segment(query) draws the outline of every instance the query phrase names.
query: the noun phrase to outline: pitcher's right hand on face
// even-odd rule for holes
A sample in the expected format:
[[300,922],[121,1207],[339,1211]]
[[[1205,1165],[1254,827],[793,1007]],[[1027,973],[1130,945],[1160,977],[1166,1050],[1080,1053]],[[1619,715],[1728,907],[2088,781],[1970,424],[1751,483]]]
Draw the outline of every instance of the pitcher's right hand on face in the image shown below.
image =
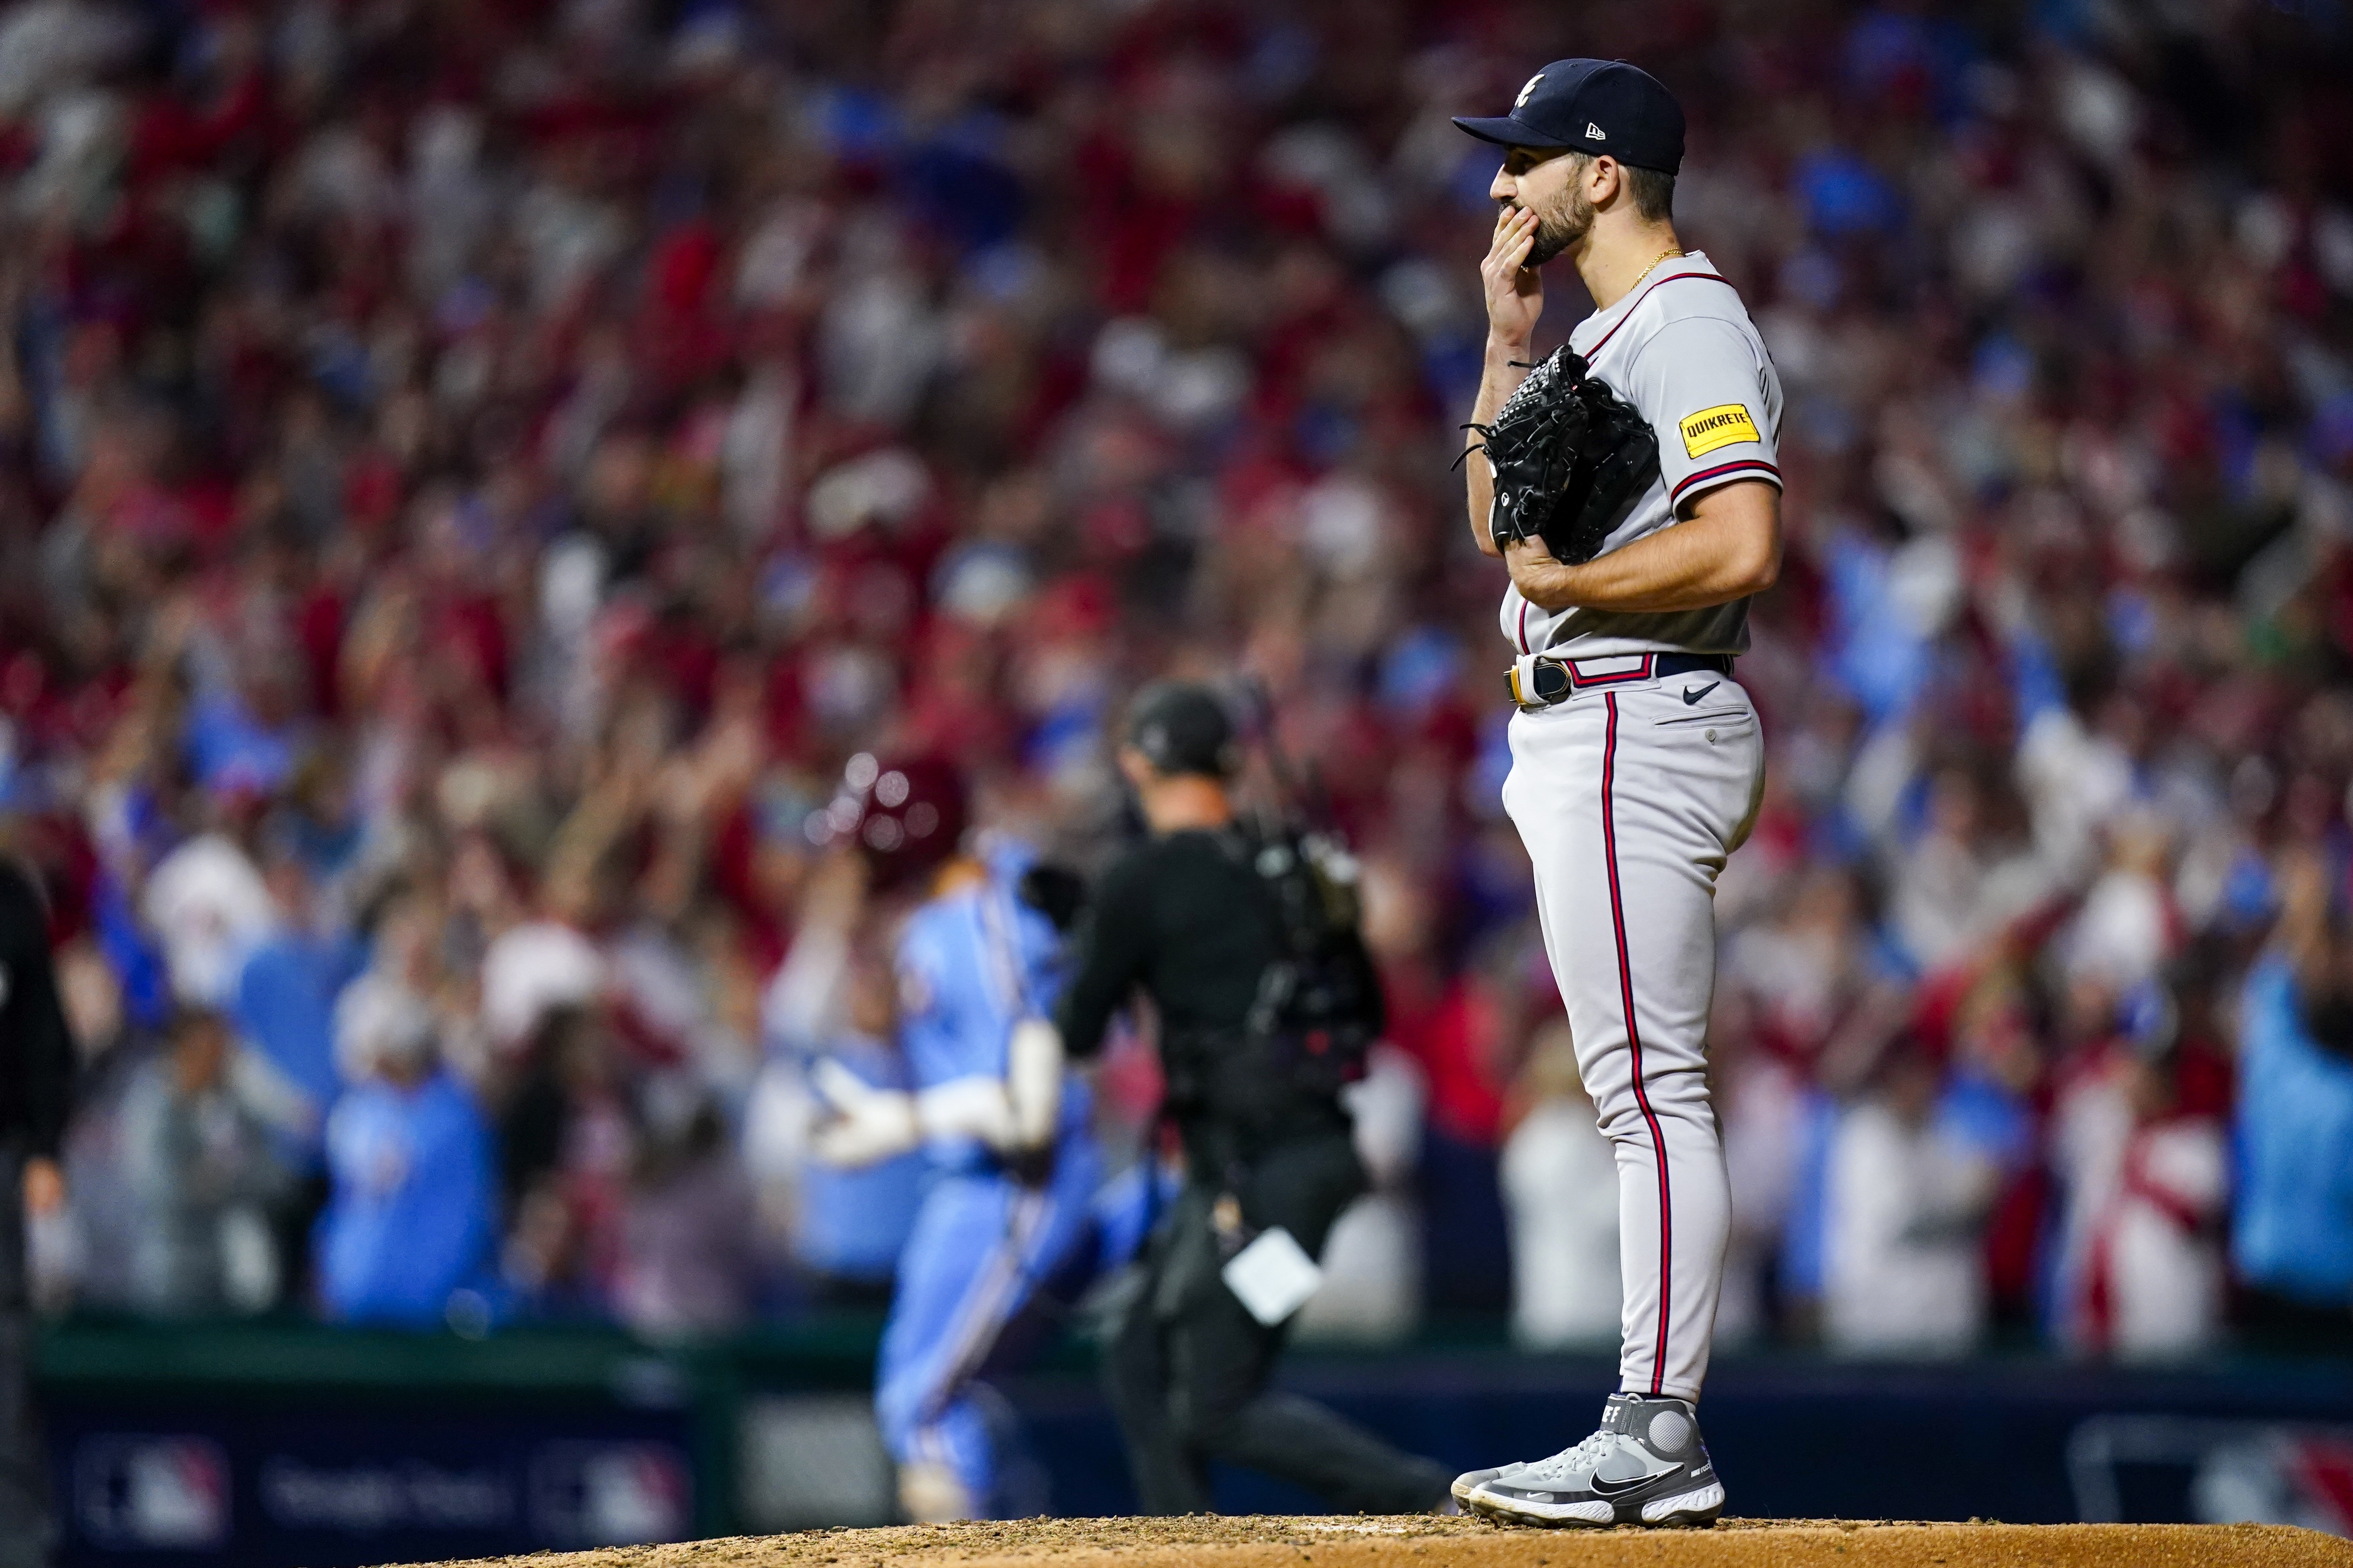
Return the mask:
[[1481,270],[1491,342],[1522,348],[1530,342],[1543,309],[1543,289],[1540,273],[1525,266],[1537,234],[1537,218],[1532,211],[1506,205],[1499,214],[1489,252],[1482,261]]

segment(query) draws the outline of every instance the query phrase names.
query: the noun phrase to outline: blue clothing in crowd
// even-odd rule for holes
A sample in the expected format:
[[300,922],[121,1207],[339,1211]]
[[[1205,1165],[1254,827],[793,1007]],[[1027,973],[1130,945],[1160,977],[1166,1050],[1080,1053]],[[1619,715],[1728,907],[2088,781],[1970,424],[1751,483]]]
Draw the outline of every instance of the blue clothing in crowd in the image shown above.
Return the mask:
[[353,1088],[339,1100],[326,1125],[326,1151],[332,1194],[317,1228],[319,1292],[328,1316],[341,1321],[424,1327],[443,1321],[452,1292],[484,1280],[492,1244],[491,1220],[498,1205],[490,1132],[470,1092],[445,1069],[411,1089],[372,1080]]
[[274,731],[261,724],[234,693],[216,690],[198,694],[189,706],[184,737],[184,749],[197,777],[209,788],[221,791],[246,790],[263,795],[281,785],[292,771],[295,755],[294,741],[284,731]]
[[2295,979],[2287,962],[2274,953],[2250,971],[2242,999],[2240,1082],[2235,1134],[2239,1166],[2232,1243],[2237,1268],[2249,1284],[2319,1306],[2353,1304],[2353,1062],[2323,1048],[2305,1026]]
[[356,936],[320,936],[286,932],[255,949],[240,973],[233,1002],[236,1021],[245,1038],[324,1114],[343,1087],[334,1055],[334,1008],[343,989],[366,968],[369,951]]

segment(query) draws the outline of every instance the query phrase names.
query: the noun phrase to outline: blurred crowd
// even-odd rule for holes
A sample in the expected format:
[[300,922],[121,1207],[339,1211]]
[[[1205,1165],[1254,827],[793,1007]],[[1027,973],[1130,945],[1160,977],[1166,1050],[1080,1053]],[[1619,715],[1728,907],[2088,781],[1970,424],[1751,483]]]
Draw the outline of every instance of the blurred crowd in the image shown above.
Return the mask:
[[[61,1198],[34,1216],[37,1279],[50,1308],[180,1316],[280,1310],[479,1331],[514,1318],[610,1318],[649,1333],[712,1332],[884,1292],[922,1170],[811,1168],[807,1066],[827,1053],[888,1081],[893,990],[834,837],[838,783],[881,754],[944,753],[973,777],[980,824],[1089,869],[1130,829],[1103,736],[1136,683],[1168,670],[1263,679],[1287,748],[1359,851],[1394,1028],[1358,1107],[1377,1192],[1343,1223],[1311,1330],[1374,1339],[1486,1313],[1536,1346],[1616,1339],[1614,1190],[1535,937],[1525,861],[1502,811],[1501,573],[1472,548],[1451,459],[1478,376],[1493,153],[1446,119],[1497,110],[1537,62],[1575,53],[1633,58],[1677,90],[1693,121],[1677,225],[1744,292],[1786,385],[1787,565],[1738,672],[1765,715],[1771,783],[1759,829],[1722,878],[1715,1064],[1737,1212],[1723,1331],[1862,1353],[1952,1354],[2003,1336],[2117,1355],[2192,1354],[2242,1329],[2344,1338],[2353,1300],[2353,998],[2332,1003],[2353,786],[2353,24],[2333,5],[1440,5],[1407,0],[669,0],[17,1],[0,31],[0,818],[47,885],[84,1074]],[[1103,1069],[1112,1145],[1148,1150],[1153,1069],[1134,1041]],[[1555,342],[1586,307],[1559,268],[1542,333]]]

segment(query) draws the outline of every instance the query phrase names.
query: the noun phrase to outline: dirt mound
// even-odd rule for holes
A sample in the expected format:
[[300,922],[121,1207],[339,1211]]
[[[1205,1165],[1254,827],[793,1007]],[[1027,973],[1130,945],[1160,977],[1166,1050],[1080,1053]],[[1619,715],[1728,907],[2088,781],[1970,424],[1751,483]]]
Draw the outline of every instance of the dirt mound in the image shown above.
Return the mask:
[[955,1568],[1567,1568],[1638,1563],[1647,1568],[2353,1568],[2353,1542],[2302,1530],[2277,1526],[2030,1525],[1873,1521],[1728,1521],[1709,1531],[1522,1531],[1454,1519],[1197,1517],[1175,1520],[1053,1520],[821,1531],[496,1560],[517,1568],[890,1568],[926,1563]]

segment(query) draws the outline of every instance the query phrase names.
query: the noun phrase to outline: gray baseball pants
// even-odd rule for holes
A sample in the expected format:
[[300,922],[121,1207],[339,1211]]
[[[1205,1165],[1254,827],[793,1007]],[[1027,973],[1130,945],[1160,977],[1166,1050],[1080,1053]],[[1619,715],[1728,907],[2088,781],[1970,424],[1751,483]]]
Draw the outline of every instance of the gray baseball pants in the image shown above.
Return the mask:
[[1513,763],[1502,797],[1531,858],[1544,942],[1571,1025],[1580,1072],[1618,1162],[1622,1295],[1621,1388],[1697,1398],[1706,1371],[1729,1223],[1726,1174],[1706,1077],[1705,1039],[1715,966],[1715,880],[1753,825],[1764,782],[1760,724],[1749,697],[1734,679],[1708,673],[1654,679],[1647,658],[1630,656],[1576,660],[1577,689],[1554,707],[1515,713],[1508,729]]

